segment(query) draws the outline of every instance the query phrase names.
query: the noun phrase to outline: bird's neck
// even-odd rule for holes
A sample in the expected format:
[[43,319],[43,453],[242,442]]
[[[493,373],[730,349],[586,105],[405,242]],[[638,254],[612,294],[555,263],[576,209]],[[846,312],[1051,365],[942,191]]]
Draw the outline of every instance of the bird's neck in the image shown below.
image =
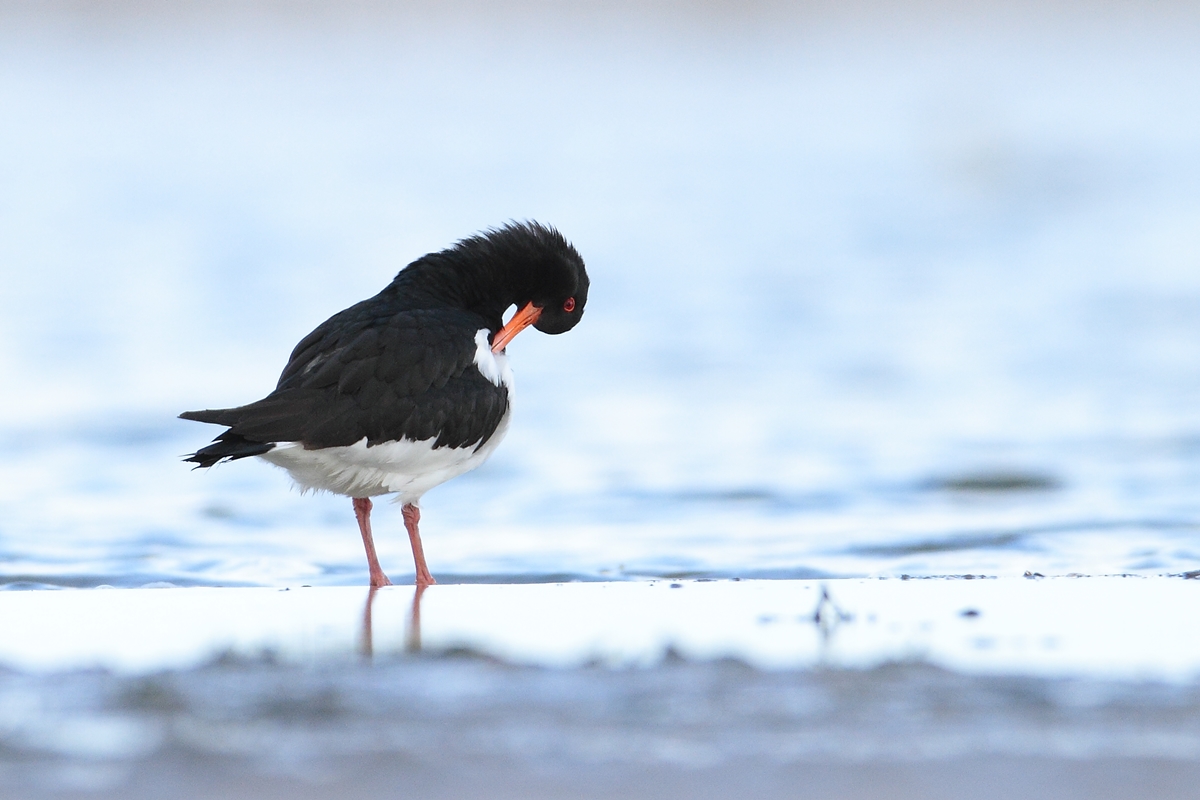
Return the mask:
[[457,252],[443,252],[425,255],[402,270],[385,291],[393,293],[406,305],[416,304],[421,307],[448,307],[469,311],[482,316],[494,331],[501,327],[504,312],[511,306],[525,299],[527,276],[519,263],[503,257],[480,258]]

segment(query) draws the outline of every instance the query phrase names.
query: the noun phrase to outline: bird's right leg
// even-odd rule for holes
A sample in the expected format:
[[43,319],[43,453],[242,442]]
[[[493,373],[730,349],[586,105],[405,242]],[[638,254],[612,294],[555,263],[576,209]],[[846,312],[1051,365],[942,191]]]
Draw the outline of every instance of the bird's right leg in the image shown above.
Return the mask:
[[353,505],[365,548],[370,572],[370,587],[377,587],[391,585],[390,581],[380,566],[373,541],[370,520],[370,515],[372,508],[372,501],[368,498],[353,498]]

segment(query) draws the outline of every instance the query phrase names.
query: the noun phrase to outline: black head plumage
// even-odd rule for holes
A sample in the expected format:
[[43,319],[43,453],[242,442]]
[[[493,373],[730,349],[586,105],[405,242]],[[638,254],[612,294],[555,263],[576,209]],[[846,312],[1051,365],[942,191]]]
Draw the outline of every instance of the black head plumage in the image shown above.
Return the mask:
[[410,297],[431,296],[447,304],[480,314],[495,329],[499,329],[504,311],[515,304],[519,308],[531,303],[543,310],[534,327],[543,332],[553,334],[563,333],[576,325],[583,314],[590,284],[582,258],[573,246],[554,228],[532,221],[512,223],[465,238],[446,250],[429,254],[412,263],[398,274],[389,289]]

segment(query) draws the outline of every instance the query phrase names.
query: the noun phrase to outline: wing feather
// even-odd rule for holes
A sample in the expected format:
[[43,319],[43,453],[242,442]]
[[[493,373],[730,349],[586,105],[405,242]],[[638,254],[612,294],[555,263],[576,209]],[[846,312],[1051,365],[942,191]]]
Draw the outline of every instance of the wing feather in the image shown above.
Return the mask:
[[482,376],[474,365],[476,332],[487,324],[472,313],[450,309],[405,310],[383,316],[366,301],[336,315],[299,342],[282,373],[276,390],[261,400],[238,408],[188,412],[181,417],[230,426],[225,435],[250,443],[302,442],[308,448],[346,446],[366,438],[370,445],[405,438],[415,440],[436,438],[436,446],[464,447],[482,445],[498,427],[508,408],[508,392]]

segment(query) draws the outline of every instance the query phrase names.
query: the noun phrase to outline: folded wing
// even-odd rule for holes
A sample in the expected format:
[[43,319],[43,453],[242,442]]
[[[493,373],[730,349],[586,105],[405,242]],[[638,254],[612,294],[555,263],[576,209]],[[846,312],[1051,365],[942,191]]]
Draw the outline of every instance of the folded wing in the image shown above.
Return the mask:
[[485,324],[472,313],[454,310],[414,310],[385,314],[366,301],[337,314],[297,344],[274,392],[259,401],[237,408],[185,412],[180,418],[228,426],[229,430],[186,460],[202,466],[268,452],[277,442],[298,442],[311,449],[351,445],[365,438],[369,445],[390,441],[436,439],[435,447],[478,447],[488,440],[508,411],[508,391],[485,378],[475,365],[475,334]]

